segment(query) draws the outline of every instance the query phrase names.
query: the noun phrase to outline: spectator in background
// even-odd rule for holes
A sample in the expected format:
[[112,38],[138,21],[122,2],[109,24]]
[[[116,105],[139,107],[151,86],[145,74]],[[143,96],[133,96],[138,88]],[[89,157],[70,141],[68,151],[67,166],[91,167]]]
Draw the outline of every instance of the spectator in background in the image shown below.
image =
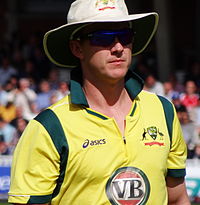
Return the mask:
[[[197,127],[200,129],[200,97],[198,100],[198,104],[197,105],[194,109],[194,114],[195,112],[194,117],[194,121]],[[200,131],[199,132],[200,134]]]
[[23,114],[23,112],[21,107],[16,107],[16,118],[11,121],[10,124],[11,125],[16,128],[16,134],[12,141],[13,151],[15,147],[18,142],[19,139],[27,124],[28,124],[28,120],[24,119],[22,112]]
[[181,107],[182,106],[181,103],[180,98],[180,94],[178,93],[172,96],[172,101],[174,105],[177,109]]
[[1,152],[3,152],[0,154],[11,154],[13,153],[13,149],[14,147],[12,143],[13,140],[16,136],[16,129],[11,125],[5,121],[4,121],[2,117],[0,115],[0,128],[1,144],[1,150],[2,148]]
[[8,83],[12,84],[9,86],[11,86],[11,90],[16,89],[18,86],[18,79],[19,81],[18,76],[14,75],[12,75],[8,81]]
[[179,81],[175,73],[171,73],[168,79],[172,84],[175,91],[180,92],[178,93],[182,93],[184,90],[184,86],[179,78]]
[[12,91],[14,92],[18,87],[18,82],[19,84],[18,80],[19,81],[17,76],[11,76],[9,80],[7,81],[3,87],[3,88],[7,95],[7,101],[13,101],[13,99],[12,99],[10,94],[8,93],[12,93]]
[[[4,141],[4,137],[1,133],[0,136],[0,155],[7,155],[8,153],[8,151],[6,143]],[[1,121],[0,123],[1,125]]]
[[23,111],[22,107],[16,107],[16,116],[10,123],[12,126],[17,127],[17,125],[18,119],[22,119],[26,121],[28,124],[28,120],[24,119],[23,116]]
[[16,75],[18,74],[17,70],[12,66],[11,66],[9,58],[6,56],[4,56],[2,60],[2,65],[0,67],[0,83],[2,86],[6,84],[5,83],[9,80],[11,76]]
[[49,83],[47,80],[42,80],[39,85],[39,91],[37,95],[36,101],[36,105],[39,112],[43,110],[45,108],[51,105],[51,97],[53,94],[53,89],[52,91]]
[[58,89],[58,86],[60,82],[59,78],[59,74],[60,74],[58,69],[57,68],[54,68],[50,69],[47,79],[49,83],[52,90],[54,90]]
[[13,103],[12,101],[8,100],[9,101],[5,104],[7,105],[0,105],[0,115],[3,119],[4,121],[8,122],[8,123],[16,117],[16,107]]
[[195,118],[194,108],[197,107],[199,98],[199,95],[197,93],[197,87],[194,81],[190,80],[188,81],[186,81],[185,86],[185,92],[180,95],[180,100],[182,105],[184,105],[187,109],[189,113],[191,119],[194,120]]
[[59,82],[59,86],[58,88],[54,93],[56,96],[58,101],[59,100],[61,99],[70,93],[69,90],[69,88],[67,82],[61,81],[63,82]]
[[168,100],[172,101],[174,97],[178,95],[179,93],[178,92],[174,90],[172,82],[168,81],[167,81],[163,83],[164,93],[164,98],[165,96]]
[[13,101],[16,107],[21,107],[22,109],[23,117],[27,120],[29,120],[35,117],[37,113],[36,106],[36,101],[37,95],[34,90],[30,88],[30,83],[28,79],[24,78],[23,78],[19,80],[19,87],[9,93],[9,97],[14,100]]
[[188,67],[188,69],[186,73],[186,80],[190,80],[194,81],[199,89],[198,92],[200,92],[200,61],[198,60],[194,60]]
[[191,121],[189,114],[185,106],[181,105],[183,106],[176,107],[177,114],[180,122],[184,138],[187,145],[188,151],[188,158],[193,158],[195,146],[195,144],[198,138],[198,134],[193,121]]
[[7,104],[7,98],[8,94],[4,89],[0,83],[0,106],[3,106]]
[[145,77],[145,79],[144,90],[154,93],[158,95],[164,96],[164,91],[163,84],[157,80],[154,74],[152,73],[148,73]]
[[50,98],[50,104],[53,104],[57,102],[58,100],[58,99],[55,93],[53,93]]
[[181,103],[188,108],[192,108],[197,106],[198,104],[199,95],[197,93],[197,87],[194,81],[192,80],[188,80],[190,81],[186,81],[185,86],[185,92],[181,94],[180,99],[181,99]]
[[197,152],[199,153],[198,155],[200,159],[200,97],[198,100],[198,104],[197,107],[194,108],[194,122],[196,127],[196,131],[198,135],[198,139],[196,143],[197,148],[194,149],[197,150],[195,149],[199,150]]
[[16,126],[15,124],[16,131],[16,135],[14,139],[13,137],[12,144],[14,148],[18,142],[18,141],[22,134],[28,123],[28,121],[21,117],[22,118],[17,118],[16,121]]
[[25,78],[29,79],[29,80],[31,84],[31,88],[35,90],[36,92],[36,82],[38,82],[40,78],[38,74],[38,72],[35,65],[32,60],[28,59],[29,60],[26,60],[23,68],[23,72],[22,72],[19,74],[20,78]]

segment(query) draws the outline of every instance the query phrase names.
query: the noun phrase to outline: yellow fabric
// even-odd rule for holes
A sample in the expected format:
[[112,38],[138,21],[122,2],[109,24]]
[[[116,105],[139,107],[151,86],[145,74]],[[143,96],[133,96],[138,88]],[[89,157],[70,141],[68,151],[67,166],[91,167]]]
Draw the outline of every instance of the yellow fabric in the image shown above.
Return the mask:
[[[102,115],[93,110],[84,108],[80,106],[71,104],[70,97],[66,97],[57,103],[50,107],[57,115],[62,125],[67,139],[69,150],[69,155],[64,180],[59,193],[56,197],[52,199],[51,205],[109,205],[111,204],[106,193],[106,184],[115,171],[120,168],[127,167],[135,167],[143,171],[149,180],[150,186],[150,190],[146,190],[150,194],[146,205],[167,205],[167,194],[165,180],[167,169],[176,169],[176,173],[185,168],[186,148],[180,128],[177,116],[174,117],[172,143],[171,148],[163,109],[160,101],[156,95],[143,91],[136,97],[133,103],[132,110],[136,105],[136,111],[131,115],[132,109],[126,118],[126,126],[124,138],[121,134],[114,119]],[[14,155],[12,170],[11,186],[9,194],[9,202],[14,203],[23,203],[27,201],[13,195],[45,196],[53,193],[56,184],[56,180],[60,172],[59,167],[59,155],[48,133],[39,122],[32,120],[21,138]],[[154,129],[158,132],[154,135],[150,131]],[[123,141],[125,136],[126,144]]]
[[30,197],[29,195],[17,196],[14,195],[12,196],[13,195],[9,196],[9,200],[12,201],[18,201],[22,204],[26,204],[28,201]]
[[20,139],[18,144],[15,150],[13,160],[11,172],[11,188],[9,193],[12,197],[8,201],[17,200],[17,203],[24,203],[23,197],[13,197],[19,195],[48,195],[52,193],[56,185],[56,180],[59,174],[59,165],[60,161],[59,156],[56,149],[53,144],[46,130],[36,121],[32,120],[26,128],[23,134]]

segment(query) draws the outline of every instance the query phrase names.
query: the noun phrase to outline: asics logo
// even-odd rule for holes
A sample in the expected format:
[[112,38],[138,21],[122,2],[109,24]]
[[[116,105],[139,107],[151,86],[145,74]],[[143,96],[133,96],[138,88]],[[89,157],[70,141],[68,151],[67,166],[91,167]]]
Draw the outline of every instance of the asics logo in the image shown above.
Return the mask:
[[106,140],[105,139],[93,140],[86,139],[83,144],[82,146],[83,148],[87,148],[89,146],[94,146],[106,144]]

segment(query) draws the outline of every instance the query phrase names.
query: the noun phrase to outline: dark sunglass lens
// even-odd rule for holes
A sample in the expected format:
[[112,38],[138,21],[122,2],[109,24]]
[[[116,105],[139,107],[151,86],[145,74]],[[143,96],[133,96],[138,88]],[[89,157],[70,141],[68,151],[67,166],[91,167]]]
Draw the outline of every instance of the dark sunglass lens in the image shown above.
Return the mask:
[[104,32],[100,33],[101,32],[97,33],[93,33],[90,38],[89,38],[92,45],[99,46],[105,46],[103,47],[110,46],[112,44],[115,38],[115,36],[113,35],[111,35],[107,33],[102,33]]
[[91,45],[97,46],[101,46],[105,47],[109,46],[113,44],[116,38],[117,38],[122,45],[126,45],[131,43],[133,39],[133,31],[132,33],[131,29],[123,29],[125,30],[115,31],[98,31],[87,35],[88,39],[89,38]]
[[118,38],[121,44],[124,45],[130,44],[133,40],[133,32],[131,30],[127,30],[123,32],[118,35]]

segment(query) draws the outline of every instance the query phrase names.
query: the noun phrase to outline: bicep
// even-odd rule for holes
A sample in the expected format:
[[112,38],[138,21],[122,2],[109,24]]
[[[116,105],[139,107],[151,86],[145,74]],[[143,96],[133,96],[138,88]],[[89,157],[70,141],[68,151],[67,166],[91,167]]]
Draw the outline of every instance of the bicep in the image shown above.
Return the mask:
[[178,205],[190,205],[190,202],[187,193],[184,177],[177,177],[179,178],[172,177],[168,177],[166,178],[166,182],[168,193],[168,204],[171,205],[175,204]]

